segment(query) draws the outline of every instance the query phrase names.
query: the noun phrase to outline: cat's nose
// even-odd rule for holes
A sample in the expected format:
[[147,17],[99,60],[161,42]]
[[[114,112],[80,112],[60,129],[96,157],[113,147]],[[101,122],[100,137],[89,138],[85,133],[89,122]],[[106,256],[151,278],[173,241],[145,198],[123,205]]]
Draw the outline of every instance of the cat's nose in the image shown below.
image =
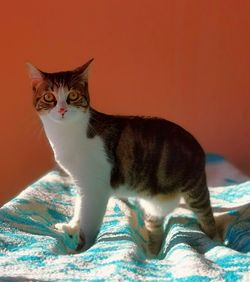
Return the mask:
[[59,108],[58,112],[63,115],[67,112],[67,109],[63,107],[62,107],[60,108]]

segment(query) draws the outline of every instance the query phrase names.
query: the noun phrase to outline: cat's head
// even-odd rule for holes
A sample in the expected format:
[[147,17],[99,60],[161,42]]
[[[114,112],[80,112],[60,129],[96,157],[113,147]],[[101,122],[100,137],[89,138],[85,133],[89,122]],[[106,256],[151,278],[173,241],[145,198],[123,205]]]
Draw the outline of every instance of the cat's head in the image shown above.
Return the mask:
[[88,89],[88,74],[89,66],[93,59],[92,59],[83,65],[71,71],[69,71],[50,73],[44,72],[38,69],[29,63],[27,65],[30,78],[32,83],[33,99],[33,105],[41,118],[45,117],[57,122],[68,122],[73,121],[81,117],[88,110],[90,101]]

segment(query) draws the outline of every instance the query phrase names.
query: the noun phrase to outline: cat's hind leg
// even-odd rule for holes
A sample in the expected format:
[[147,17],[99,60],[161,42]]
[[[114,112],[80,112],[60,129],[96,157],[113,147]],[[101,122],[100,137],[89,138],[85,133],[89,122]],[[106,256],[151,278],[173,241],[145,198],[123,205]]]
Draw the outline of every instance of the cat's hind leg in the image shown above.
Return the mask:
[[163,239],[163,234],[164,232],[163,227],[164,217],[160,217],[152,216],[148,214],[145,214],[144,219],[145,227],[148,233],[148,249],[150,254],[157,255],[159,252],[160,251]]
[[183,196],[185,200],[185,201],[191,210],[196,214],[202,230],[211,238],[213,239],[217,234],[216,229],[216,225],[211,206],[209,191],[206,182],[206,177],[203,175],[196,183],[190,187],[185,188],[183,192]]
[[140,198],[139,203],[144,213],[144,219],[145,227],[148,233],[148,250],[150,255],[157,255],[161,248],[164,236],[164,231],[163,226],[164,220],[166,215],[173,211],[179,204],[180,196],[178,195],[169,196],[165,195],[159,195],[146,200]]

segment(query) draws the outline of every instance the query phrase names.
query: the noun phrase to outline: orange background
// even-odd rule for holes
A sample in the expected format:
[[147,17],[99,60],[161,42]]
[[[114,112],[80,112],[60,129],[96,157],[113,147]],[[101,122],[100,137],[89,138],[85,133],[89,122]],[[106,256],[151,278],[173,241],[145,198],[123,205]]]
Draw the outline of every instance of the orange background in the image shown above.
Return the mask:
[[0,154],[1,188],[1,203],[5,202],[54,166],[51,151],[43,134],[39,120],[31,105],[31,90],[24,64],[27,59],[45,71],[55,71],[73,68],[82,64],[89,58],[94,57],[90,80],[90,93],[92,97],[92,105],[99,110],[109,113],[151,115],[165,117],[182,125],[197,137],[206,150],[222,153],[241,168],[250,174],[250,110],[250,1],[204,1],[131,0],[123,1],[113,0],[99,1],[95,0],[83,1],[47,1],[6,1],[1,6],[0,29],[1,55],[1,104],[0,119],[1,123]]

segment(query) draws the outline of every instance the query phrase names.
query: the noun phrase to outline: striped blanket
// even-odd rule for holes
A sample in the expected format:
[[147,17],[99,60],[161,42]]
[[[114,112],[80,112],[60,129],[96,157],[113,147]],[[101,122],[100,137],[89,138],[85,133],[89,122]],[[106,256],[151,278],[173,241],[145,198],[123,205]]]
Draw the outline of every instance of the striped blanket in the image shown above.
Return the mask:
[[52,171],[29,187],[18,196],[0,209],[0,281],[145,281],[250,281],[250,181],[238,170],[218,155],[208,154],[207,159],[207,171],[212,203],[217,223],[224,235],[224,243],[212,241],[200,230],[194,215],[182,204],[172,213],[166,217],[164,225],[165,230],[164,241],[158,257],[148,259],[144,252],[147,241],[147,237],[142,218],[142,214],[133,198],[126,202],[117,199],[110,199],[104,220],[95,244],[86,252],[74,254],[68,254],[69,250],[74,249],[76,242],[62,233],[58,233],[53,227],[54,223],[67,221],[71,218],[75,189],[71,182],[56,171]]

